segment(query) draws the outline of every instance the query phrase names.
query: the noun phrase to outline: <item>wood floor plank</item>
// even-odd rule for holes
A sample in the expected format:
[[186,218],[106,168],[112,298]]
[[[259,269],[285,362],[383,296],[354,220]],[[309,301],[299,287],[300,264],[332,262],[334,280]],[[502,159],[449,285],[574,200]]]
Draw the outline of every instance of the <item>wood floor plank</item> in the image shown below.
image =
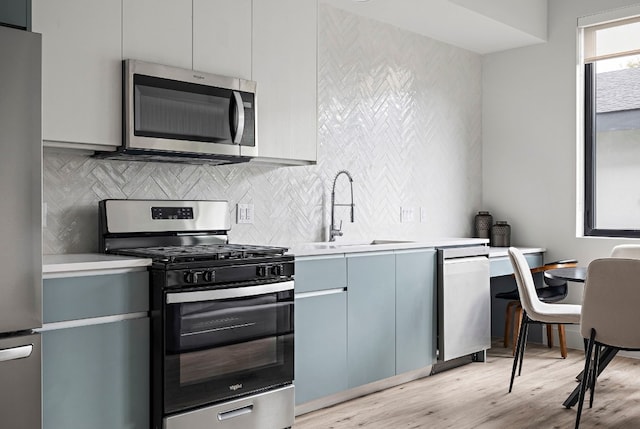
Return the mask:
[[[428,377],[297,417],[294,429],[404,428],[408,429],[429,428],[443,429],[476,428],[488,429],[509,428],[572,428],[575,421],[575,408],[567,409],[561,403],[578,384],[575,378],[584,366],[583,355],[579,350],[570,350],[567,359],[560,358],[559,349],[538,345],[528,345],[521,377],[516,377],[512,394],[507,393],[512,362],[511,349],[504,349],[500,343],[489,351],[487,362],[470,364]],[[640,428],[640,360],[617,356],[598,380],[593,408],[589,410],[587,398],[581,421],[581,428]]]

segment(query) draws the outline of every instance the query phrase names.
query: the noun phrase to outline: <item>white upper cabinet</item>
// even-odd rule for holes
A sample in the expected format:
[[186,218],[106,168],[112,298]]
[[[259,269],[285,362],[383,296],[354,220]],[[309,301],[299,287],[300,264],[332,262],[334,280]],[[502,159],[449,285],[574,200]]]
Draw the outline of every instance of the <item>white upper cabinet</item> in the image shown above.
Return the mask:
[[102,150],[113,150],[122,143],[122,59],[133,59],[257,81],[257,102],[258,161],[288,164],[303,164],[316,162],[317,115],[317,0],[32,0],[32,29],[43,34],[43,138],[45,146]]
[[121,0],[32,0],[32,30],[43,34],[42,66],[43,138],[45,146],[81,147],[89,150],[120,145],[121,138]]
[[124,59],[133,59],[172,66],[192,69],[192,0],[122,0],[122,54]]
[[251,68],[252,0],[193,0],[193,69],[201,71],[251,80]]
[[316,162],[317,117],[317,0],[260,0],[253,3],[253,68],[252,79],[257,82],[258,128],[258,144],[260,157]]

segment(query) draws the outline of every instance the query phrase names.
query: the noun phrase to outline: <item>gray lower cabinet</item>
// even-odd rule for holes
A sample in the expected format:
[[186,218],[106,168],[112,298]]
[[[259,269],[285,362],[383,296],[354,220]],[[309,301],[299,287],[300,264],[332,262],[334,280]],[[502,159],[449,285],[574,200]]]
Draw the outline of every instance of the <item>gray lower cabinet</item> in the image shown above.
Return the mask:
[[143,318],[109,323],[48,331],[42,333],[43,413],[43,429],[111,429],[115,428],[130,429],[149,429],[149,318]]
[[150,425],[149,413],[150,401],[150,328],[148,290],[148,273],[144,271],[79,277],[48,278],[43,281],[42,371],[43,407],[43,429],[148,429]]
[[295,299],[295,366],[296,404],[304,403],[321,397],[330,395],[347,389],[347,292],[343,290],[335,293],[299,298]]
[[295,306],[295,380],[297,405],[396,375],[427,367],[436,361],[436,252],[433,248],[304,257],[296,259],[295,278],[296,297]]
[[396,251],[395,285],[396,298],[396,373],[398,374],[426,367],[436,362],[436,340],[435,336],[437,317],[436,282],[436,249],[426,249],[417,251]]
[[395,326],[395,257],[392,252],[373,252],[347,255],[348,289],[347,323],[348,353],[348,387],[351,388],[396,375],[395,352],[396,333]]
[[346,260],[343,254],[297,258],[295,264],[295,288],[296,292],[295,307],[295,372],[294,376],[296,404],[300,404],[339,392],[347,389],[347,271]]

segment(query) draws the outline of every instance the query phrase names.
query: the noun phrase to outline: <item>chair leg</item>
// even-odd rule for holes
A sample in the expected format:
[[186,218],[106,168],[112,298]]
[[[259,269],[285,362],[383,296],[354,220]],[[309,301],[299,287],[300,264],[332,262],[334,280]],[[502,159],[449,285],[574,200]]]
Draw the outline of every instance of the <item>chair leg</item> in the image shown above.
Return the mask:
[[513,331],[513,344],[512,355],[515,355],[517,345],[516,345],[522,323],[523,315],[523,311],[522,307],[519,303],[515,308],[514,324]]
[[[509,388],[509,394],[512,390],[513,384],[517,367],[518,366],[519,356],[523,351],[522,348],[522,344],[524,340],[523,336],[524,337],[526,329],[520,329],[516,346],[515,353],[513,361],[512,370]],[[526,327],[526,321],[525,324]],[[514,328],[515,330],[515,325]]]
[[550,324],[546,324],[548,348],[552,348],[553,346],[553,338],[552,325]]
[[580,391],[578,403],[578,407],[576,415],[576,420],[575,429],[579,429],[579,424],[585,396],[587,386],[590,382],[589,374],[591,363],[591,357],[594,346],[595,338],[595,330],[592,327],[589,340],[586,351],[585,366],[584,365],[583,375],[580,386]]
[[519,357],[519,365],[518,376],[522,375],[521,374],[522,367],[524,354],[526,347],[526,346],[528,339],[530,320],[526,314],[526,312],[524,312],[524,326],[520,327],[522,328],[520,329],[524,331],[523,340],[521,347],[521,351]]
[[567,346],[566,345],[566,341],[565,328],[563,324],[558,324],[558,331],[561,354],[562,358],[566,358],[568,354]]
[[506,307],[505,316],[504,342],[504,348],[509,348],[509,337],[511,330],[511,322],[513,315],[515,305],[520,304],[516,301],[509,301]]
[[599,369],[599,364],[601,347],[596,343],[594,351],[594,355],[592,373],[590,387],[591,391],[590,396],[589,408],[592,408],[595,392],[595,387]]

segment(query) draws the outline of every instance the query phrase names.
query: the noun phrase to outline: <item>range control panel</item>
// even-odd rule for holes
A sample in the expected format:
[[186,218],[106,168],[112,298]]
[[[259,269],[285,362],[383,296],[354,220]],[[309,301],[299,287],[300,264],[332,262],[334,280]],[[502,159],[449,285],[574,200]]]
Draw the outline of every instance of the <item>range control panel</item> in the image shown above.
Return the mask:
[[270,280],[282,278],[291,278],[294,274],[294,265],[293,261],[280,261],[276,262],[267,262],[251,264],[227,266],[185,268],[166,271],[166,281],[167,287],[185,287],[217,285],[240,282],[249,282],[254,281],[258,283],[266,280]]

